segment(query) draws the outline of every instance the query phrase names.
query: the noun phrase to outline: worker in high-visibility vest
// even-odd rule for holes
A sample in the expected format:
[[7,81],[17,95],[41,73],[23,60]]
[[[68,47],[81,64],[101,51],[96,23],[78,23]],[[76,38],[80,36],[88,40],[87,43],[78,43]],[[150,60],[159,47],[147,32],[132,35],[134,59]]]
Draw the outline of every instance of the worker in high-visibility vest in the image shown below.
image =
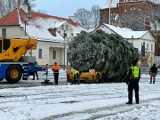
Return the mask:
[[75,70],[73,73],[75,79],[79,77],[80,74],[78,70]]
[[132,66],[131,66],[128,74],[126,84],[127,82],[128,88],[128,102],[125,104],[132,104],[133,89],[135,92],[135,96],[136,104],[139,104],[139,83],[141,75],[141,71],[139,67],[137,65],[137,60],[135,60],[132,62]]
[[73,73],[74,79],[74,83],[77,79],[79,84],[80,83],[79,79],[80,73],[78,70],[75,70]]

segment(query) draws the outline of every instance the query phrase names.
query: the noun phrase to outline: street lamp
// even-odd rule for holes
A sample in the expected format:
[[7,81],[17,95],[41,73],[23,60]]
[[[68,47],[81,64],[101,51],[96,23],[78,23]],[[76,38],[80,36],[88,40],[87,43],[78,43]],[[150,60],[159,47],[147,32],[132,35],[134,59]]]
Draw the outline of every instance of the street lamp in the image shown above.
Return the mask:
[[31,19],[32,15],[31,11],[28,11],[27,16],[27,17],[24,22],[25,22],[25,37],[26,35],[26,28],[27,22]]
[[[27,14],[26,12],[27,16],[24,16],[22,12],[20,12],[20,18],[24,21],[25,29],[24,27],[25,31],[25,36],[27,36],[27,31],[26,33],[27,25],[27,21],[29,21],[30,20],[32,16],[31,8],[32,7],[28,6],[28,12]],[[32,48],[30,51],[30,56],[32,56]]]
[[31,19],[32,15],[31,8],[32,7],[28,6],[28,12],[27,12],[25,17],[24,15],[21,11],[20,13],[20,17],[24,22],[25,27],[24,25],[25,32],[25,37],[27,34],[26,30],[27,28],[27,22]]
[[109,24],[109,34],[111,34],[110,31],[111,33],[110,28],[110,26],[111,22],[110,24],[111,19],[110,21],[111,17],[111,6],[112,0],[110,0],[109,7],[109,18],[108,22]]
[[67,35],[65,29],[64,25],[62,25],[63,34],[64,42],[64,71],[65,69],[65,60],[66,54],[65,56],[66,53],[66,49],[65,51],[66,47],[65,39]]

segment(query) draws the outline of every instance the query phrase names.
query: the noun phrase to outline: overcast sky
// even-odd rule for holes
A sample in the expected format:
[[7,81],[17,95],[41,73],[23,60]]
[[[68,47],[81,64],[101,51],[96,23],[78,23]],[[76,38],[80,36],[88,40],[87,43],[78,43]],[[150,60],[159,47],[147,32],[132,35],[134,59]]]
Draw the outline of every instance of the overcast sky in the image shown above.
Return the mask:
[[107,0],[35,0],[35,2],[34,2],[36,6],[35,6],[34,10],[43,10],[47,12],[47,14],[56,16],[68,18],[68,16],[73,16],[76,11],[80,8],[84,8],[90,10],[92,6],[96,5],[100,5],[98,6],[103,7],[105,4]]

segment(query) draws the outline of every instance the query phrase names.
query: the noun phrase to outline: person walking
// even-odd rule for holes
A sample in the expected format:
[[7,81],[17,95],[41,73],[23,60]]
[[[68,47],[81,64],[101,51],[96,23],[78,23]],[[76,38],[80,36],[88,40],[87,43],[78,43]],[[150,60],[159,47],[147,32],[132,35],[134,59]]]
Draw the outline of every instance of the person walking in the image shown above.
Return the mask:
[[46,75],[46,79],[44,80],[48,80],[48,67],[49,67],[47,63],[44,68],[43,66],[43,71],[45,71],[45,74],[44,72],[43,76]]
[[127,80],[126,83],[128,86],[128,102],[125,104],[132,104],[133,90],[135,91],[135,96],[136,104],[139,104],[139,83],[141,76],[141,71],[139,67],[137,66],[137,62],[135,59],[132,63],[132,66],[131,66],[127,76]]
[[60,67],[57,63],[56,61],[52,67],[52,70],[53,72],[55,85],[59,85],[58,84],[59,73]]
[[157,64],[153,64],[153,66],[151,67],[149,72],[150,76],[150,84],[152,84],[152,77],[153,79],[153,85],[155,82],[156,76],[158,71],[156,65]]

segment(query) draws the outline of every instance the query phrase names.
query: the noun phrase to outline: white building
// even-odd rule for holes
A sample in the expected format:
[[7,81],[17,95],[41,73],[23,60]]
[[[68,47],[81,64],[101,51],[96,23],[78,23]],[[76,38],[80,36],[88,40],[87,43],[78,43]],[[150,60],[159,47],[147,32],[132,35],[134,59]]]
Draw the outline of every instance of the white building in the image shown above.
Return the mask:
[[33,38],[36,38],[38,41],[36,50],[29,51],[27,54],[32,54],[32,56],[35,56],[37,61],[39,65],[43,65],[47,64],[52,65],[56,62],[60,65],[66,65],[67,63],[67,58],[66,53],[67,43],[73,39],[78,34],[83,30],[87,31],[77,23],[74,21],[74,17],[70,17],[69,19],[49,15],[32,11],[32,15],[28,14],[27,10],[25,9],[19,8],[14,10],[5,16],[0,19],[0,37],[7,38],[20,38],[25,36]]
[[107,33],[111,34],[111,33],[120,35],[121,36],[126,40],[132,44],[133,44],[134,47],[137,48],[139,53],[141,54],[142,46],[142,44],[146,43],[145,44],[145,50],[146,48],[145,56],[147,61],[146,61],[148,66],[150,66],[154,63],[155,51],[155,42],[156,40],[149,31],[134,31],[128,28],[124,28],[118,27],[111,25],[107,24],[103,24],[101,25],[94,30],[96,30],[100,29],[106,32]]

